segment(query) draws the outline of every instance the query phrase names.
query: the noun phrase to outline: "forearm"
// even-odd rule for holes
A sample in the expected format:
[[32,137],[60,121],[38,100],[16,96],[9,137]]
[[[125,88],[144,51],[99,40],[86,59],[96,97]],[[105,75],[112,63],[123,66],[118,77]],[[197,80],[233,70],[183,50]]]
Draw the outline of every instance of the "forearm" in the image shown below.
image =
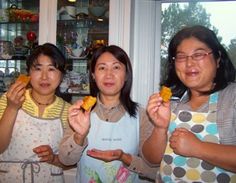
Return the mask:
[[119,159],[127,168],[127,169],[138,174],[143,177],[154,180],[159,166],[155,165],[152,165],[152,166],[148,164],[139,156],[129,154],[122,151],[120,152],[121,154]]
[[67,166],[68,165],[73,165],[77,163],[80,159],[85,148],[86,148],[87,144],[87,140],[85,139],[83,144],[81,145],[79,145],[75,142],[74,137],[74,133],[73,133],[68,137],[65,136],[62,141],[59,148],[59,158],[60,162]]
[[75,167],[75,165],[73,165],[67,166],[63,164],[60,162],[58,154],[54,154],[54,157],[51,163],[49,164],[53,164],[52,165],[60,167],[64,169],[65,170]]
[[18,110],[7,107],[4,112],[0,121],[0,153],[3,153],[6,149],[8,146],[10,142],[13,130],[13,129],[15,122],[18,111]]
[[198,158],[208,162],[209,163],[224,169],[226,169],[236,173],[236,146],[230,145],[217,144],[213,143],[203,142],[198,146],[195,156]]
[[167,142],[167,129],[155,128],[154,128],[150,137],[144,142],[142,150],[143,154],[145,158],[145,159],[151,163],[155,164],[159,164],[161,162],[163,155],[164,154]]

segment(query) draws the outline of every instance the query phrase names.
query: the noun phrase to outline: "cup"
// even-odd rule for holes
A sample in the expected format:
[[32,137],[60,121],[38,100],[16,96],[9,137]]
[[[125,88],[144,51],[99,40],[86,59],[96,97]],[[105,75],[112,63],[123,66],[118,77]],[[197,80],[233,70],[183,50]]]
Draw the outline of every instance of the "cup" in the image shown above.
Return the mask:
[[75,57],[80,57],[81,53],[82,55],[83,48],[82,47],[78,47],[78,48],[72,50],[72,56]]
[[68,14],[73,17],[77,16],[76,15],[76,7],[74,6],[65,6],[65,9]]

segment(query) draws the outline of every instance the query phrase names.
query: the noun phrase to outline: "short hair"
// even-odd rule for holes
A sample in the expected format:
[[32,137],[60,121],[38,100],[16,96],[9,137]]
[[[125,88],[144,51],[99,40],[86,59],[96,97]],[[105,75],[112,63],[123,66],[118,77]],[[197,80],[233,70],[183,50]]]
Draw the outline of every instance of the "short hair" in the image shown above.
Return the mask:
[[93,54],[91,59],[90,68],[90,87],[91,95],[93,96],[97,96],[99,92],[99,88],[98,88],[96,83],[93,78],[92,75],[95,71],[95,66],[98,59],[103,53],[107,52],[113,55],[117,60],[125,65],[126,71],[126,80],[124,85],[122,89],[121,90],[120,100],[125,109],[130,115],[135,117],[136,116],[137,108],[138,104],[132,101],[130,95],[131,90],[132,86],[133,77],[132,72],[132,68],[130,60],[128,56],[125,51],[121,48],[115,45],[112,45],[108,46],[102,46],[96,49]]
[[27,67],[27,72],[29,73],[31,67],[35,65],[38,61],[39,60],[37,60],[40,55],[44,55],[49,57],[51,60],[53,65],[59,70],[60,70],[63,75],[64,75],[66,71],[65,72],[65,67],[66,61],[65,57],[58,47],[51,43],[46,43],[41,45],[40,45],[35,48],[27,59],[26,63]]
[[188,89],[181,81],[178,77],[175,70],[175,64],[173,58],[176,56],[177,48],[181,43],[185,39],[193,37],[205,44],[212,50],[213,55],[216,60],[220,58],[219,67],[216,72],[216,76],[214,80],[216,86],[210,91],[205,93],[212,93],[223,89],[231,82],[235,82],[235,69],[233,64],[228,55],[226,50],[217,38],[216,34],[211,30],[203,26],[199,25],[193,26],[184,28],[175,34],[171,40],[168,49],[168,55],[167,72],[167,76],[166,80],[161,85],[166,85],[172,88],[173,94],[176,96],[180,96]]
[[[39,55],[43,55],[48,56],[51,60],[53,65],[56,68],[62,73],[62,78],[66,72],[65,68],[66,60],[65,56],[63,54],[58,47],[51,43],[45,43],[43,44],[38,46],[34,49],[33,49],[31,54],[29,56],[26,61],[26,65],[27,67],[26,69],[29,74],[31,68],[34,67],[35,64],[37,64]],[[65,96],[60,92],[59,85],[56,89],[55,93],[58,97],[62,97],[63,99],[67,100]]]

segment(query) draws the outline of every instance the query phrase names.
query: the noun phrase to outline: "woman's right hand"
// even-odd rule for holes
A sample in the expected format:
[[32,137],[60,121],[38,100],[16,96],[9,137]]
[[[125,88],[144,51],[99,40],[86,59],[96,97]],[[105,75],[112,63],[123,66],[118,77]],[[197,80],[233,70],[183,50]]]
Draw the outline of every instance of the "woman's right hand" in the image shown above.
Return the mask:
[[68,117],[69,119],[69,123],[74,130],[77,134],[78,135],[82,137],[85,137],[88,133],[90,126],[90,111],[85,111],[81,109],[81,104],[82,106],[83,102],[82,100],[79,100],[73,104],[69,109],[69,113]]
[[166,129],[168,128],[171,114],[170,103],[170,101],[166,102],[164,102],[162,98],[161,98],[159,93],[156,93],[150,96],[148,101],[147,110],[148,114],[155,126],[155,127],[159,128]]
[[9,107],[16,108],[18,110],[22,105],[25,99],[26,84],[25,83],[20,81],[16,81],[15,83],[11,85],[6,94],[7,100],[7,106]]

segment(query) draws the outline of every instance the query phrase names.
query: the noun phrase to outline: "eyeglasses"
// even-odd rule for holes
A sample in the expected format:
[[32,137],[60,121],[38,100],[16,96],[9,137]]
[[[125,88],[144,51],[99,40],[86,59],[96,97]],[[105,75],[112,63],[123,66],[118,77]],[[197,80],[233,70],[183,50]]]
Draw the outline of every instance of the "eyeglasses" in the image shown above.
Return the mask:
[[193,60],[198,61],[202,60],[207,56],[213,53],[212,51],[210,52],[198,52],[191,54],[193,55],[186,56],[188,55],[178,54],[174,57],[171,58],[176,62],[180,63],[182,62],[186,62],[190,56],[192,59]]

